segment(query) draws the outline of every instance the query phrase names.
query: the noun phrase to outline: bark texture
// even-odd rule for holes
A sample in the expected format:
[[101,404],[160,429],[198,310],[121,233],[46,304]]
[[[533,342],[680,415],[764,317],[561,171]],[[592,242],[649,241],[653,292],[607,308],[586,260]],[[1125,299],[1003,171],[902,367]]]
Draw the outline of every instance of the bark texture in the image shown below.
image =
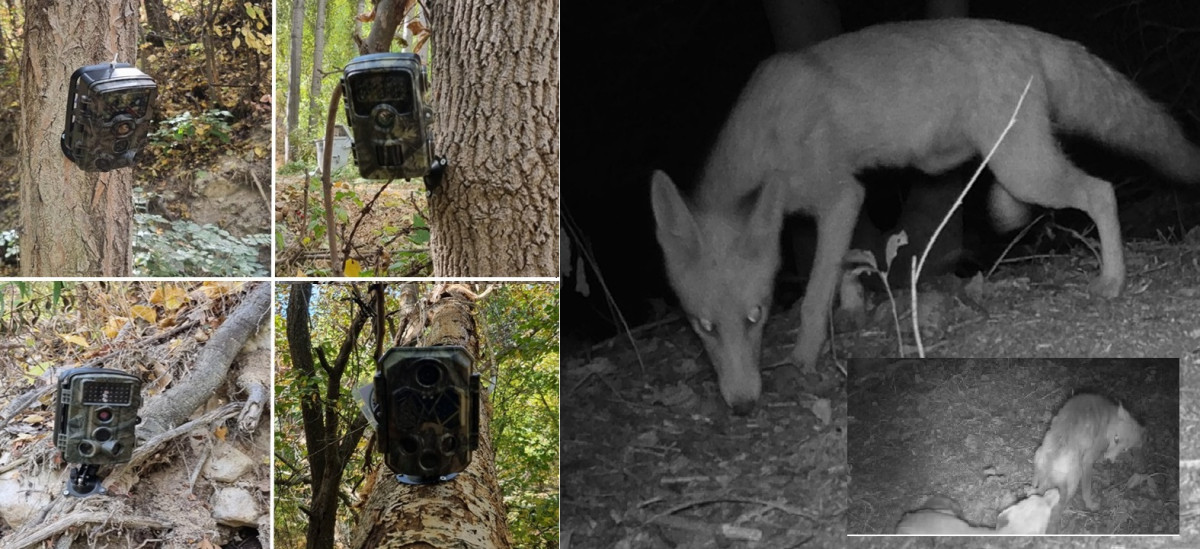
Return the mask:
[[[485,393],[482,398],[479,444],[467,469],[452,481],[430,485],[412,486],[400,485],[386,468],[375,472],[378,479],[369,495],[351,540],[351,547],[357,549],[385,547],[400,548],[450,547],[465,548],[505,548],[513,545],[495,467],[495,454],[490,432],[491,404]],[[408,310],[429,310],[429,327],[419,341],[420,346],[447,345],[463,345],[474,358],[479,356],[471,292],[456,291],[457,285],[436,287],[426,299],[429,305]]]
[[65,126],[66,102],[70,76],[79,67],[114,60],[135,64],[137,54],[139,6],[138,0],[30,0],[26,2],[25,45],[22,59],[20,135],[21,271],[22,276],[130,276],[132,267],[131,246],[133,212],[132,193],[133,177],[132,168],[85,174],[62,154],[59,140]]
[[438,115],[434,125],[436,151],[450,162],[440,189],[430,197],[431,254],[435,276],[557,276],[559,247],[559,0],[531,0],[500,2],[481,0],[427,0],[426,4],[432,31],[433,56],[432,103]]
[[318,0],[316,19],[314,26],[314,45],[312,71],[309,94],[310,102],[310,108],[308,120],[308,125],[310,133],[314,132],[323,110],[320,103],[323,72],[323,52],[325,47],[326,5],[326,0]]

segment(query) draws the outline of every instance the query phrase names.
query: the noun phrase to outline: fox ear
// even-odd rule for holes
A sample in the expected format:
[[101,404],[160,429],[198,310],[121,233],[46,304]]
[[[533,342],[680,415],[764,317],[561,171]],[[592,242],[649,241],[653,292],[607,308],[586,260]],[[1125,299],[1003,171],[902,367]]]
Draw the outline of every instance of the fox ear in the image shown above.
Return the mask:
[[652,176],[651,201],[657,229],[657,238],[665,253],[669,255],[681,251],[687,257],[693,257],[699,252],[699,236],[695,220],[690,210],[668,175],[660,170],[655,170]]

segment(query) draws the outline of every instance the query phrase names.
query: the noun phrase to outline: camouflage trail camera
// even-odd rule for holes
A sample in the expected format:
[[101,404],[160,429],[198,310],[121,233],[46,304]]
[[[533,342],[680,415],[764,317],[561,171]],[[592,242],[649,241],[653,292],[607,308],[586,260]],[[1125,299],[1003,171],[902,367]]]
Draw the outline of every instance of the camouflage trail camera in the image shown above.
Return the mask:
[[374,383],[374,413],[379,424],[378,435],[387,466],[398,475],[398,481],[409,484],[422,484],[451,479],[469,465],[472,451],[478,447],[480,382],[479,374],[471,374],[472,360],[464,347],[454,346],[432,347],[398,347],[389,349],[383,356]]
[[128,462],[136,445],[135,427],[140,421],[138,414],[141,403],[141,380],[136,376],[118,371],[99,368],[77,368],[63,372],[60,377],[56,400],[55,443],[66,462],[93,465],[104,465]]
[[434,112],[424,101],[428,86],[419,55],[410,53],[377,53],[355,57],[345,67],[342,82],[347,119],[354,136],[353,152],[361,177],[368,179],[416,178],[428,175],[437,164],[433,156],[431,124]]
[[70,77],[66,110],[66,126],[60,140],[63,154],[85,172],[105,172],[133,165],[136,154],[145,146],[157,90],[157,86],[152,78],[131,65],[124,63],[107,63],[80,67]]

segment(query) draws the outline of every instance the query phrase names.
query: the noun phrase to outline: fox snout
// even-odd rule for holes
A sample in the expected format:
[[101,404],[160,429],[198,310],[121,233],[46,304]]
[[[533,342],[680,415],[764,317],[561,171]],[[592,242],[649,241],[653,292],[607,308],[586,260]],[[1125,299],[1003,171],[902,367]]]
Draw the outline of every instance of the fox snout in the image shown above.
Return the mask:
[[724,401],[730,406],[735,414],[744,415],[753,410],[761,394],[762,382],[759,366],[760,350],[760,338],[753,336],[758,334],[732,334],[721,337],[706,336],[702,333],[701,337],[704,342],[707,353],[716,370],[720,392]]

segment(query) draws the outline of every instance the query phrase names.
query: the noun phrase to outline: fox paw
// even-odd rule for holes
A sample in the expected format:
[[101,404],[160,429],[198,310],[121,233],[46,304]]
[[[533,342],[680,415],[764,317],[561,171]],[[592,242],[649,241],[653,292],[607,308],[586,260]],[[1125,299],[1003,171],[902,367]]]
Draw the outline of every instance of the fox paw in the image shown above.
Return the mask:
[[1101,297],[1110,299],[1118,297],[1121,293],[1124,282],[1122,278],[1106,278],[1101,276],[1092,280],[1089,284],[1088,289],[1091,294]]

